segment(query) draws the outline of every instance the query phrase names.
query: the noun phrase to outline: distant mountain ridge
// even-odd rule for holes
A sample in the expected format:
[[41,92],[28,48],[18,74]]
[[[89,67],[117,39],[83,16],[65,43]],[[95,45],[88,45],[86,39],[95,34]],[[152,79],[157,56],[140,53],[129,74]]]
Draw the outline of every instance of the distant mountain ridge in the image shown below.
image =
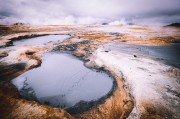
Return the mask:
[[173,23],[171,24],[165,26],[179,27],[180,27],[180,23]]

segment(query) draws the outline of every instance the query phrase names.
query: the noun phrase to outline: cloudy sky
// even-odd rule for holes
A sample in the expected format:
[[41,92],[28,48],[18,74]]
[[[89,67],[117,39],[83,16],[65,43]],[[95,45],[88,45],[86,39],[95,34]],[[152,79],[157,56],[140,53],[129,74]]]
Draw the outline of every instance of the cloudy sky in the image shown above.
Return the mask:
[[174,22],[180,22],[180,0],[0,0],[0,24],[9,24],[17,22],[20,22],[34,24],[89,24],[109,22],[118,23],[124,23],[147,24],[166,24]]

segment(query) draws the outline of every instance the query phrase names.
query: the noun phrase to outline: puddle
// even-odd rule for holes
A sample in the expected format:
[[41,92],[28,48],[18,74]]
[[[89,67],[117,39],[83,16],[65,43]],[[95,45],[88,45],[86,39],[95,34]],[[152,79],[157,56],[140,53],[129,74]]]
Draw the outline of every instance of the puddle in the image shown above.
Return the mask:
[[108,95],[111,91],[112,93],[114,79],[110,77],[106,73],[95,70],[89,69],[85,67],[83,62],[80,60],[70,55],[62,53],[46,53],[43,58],[42,65],[39,67],[31,70],[27,72],[12,80],[12,83],[17,87],[19,91],[21,96],[27,99],[31,100],[35,100],[43,104],[49,105],[60,108],[66,109],[73,106],[78,103],[83,101],[87,102],[97,100]]
[[149,57],[161,59],[159,60],[168,65],[174,66],[172,67],[180,68],[180,57],[179,53],[180,49],[180,44],[178,43],[179,44],[175,44],[167,46],[144,46],[140,45],[124,44],[116,44],[110,45],[108,46],[108,50],[112,50],[119,51],[127,53],[134,55],[135,54],[141,54]]
[[45,44],[49,42],[61,42],[66,39],[70,37],[69,35],[45,35],[47,36],[42,36],[31,38],[18,40],[13,42],[13,45],[19,46],[20,45],[41,45]]

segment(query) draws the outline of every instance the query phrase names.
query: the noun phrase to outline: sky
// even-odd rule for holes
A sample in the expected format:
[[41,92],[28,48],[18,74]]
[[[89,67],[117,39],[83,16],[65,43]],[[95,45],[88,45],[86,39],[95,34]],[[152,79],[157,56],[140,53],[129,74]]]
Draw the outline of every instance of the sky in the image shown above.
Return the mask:
[[0,0],[0,24],[10,24],[18,22],[34,24],[94,24],[98,23],[123,24],[127,24],[131,23],[136,24],[150,25],[163,24],[167,24],[176,22],[180,22],[180,0]]

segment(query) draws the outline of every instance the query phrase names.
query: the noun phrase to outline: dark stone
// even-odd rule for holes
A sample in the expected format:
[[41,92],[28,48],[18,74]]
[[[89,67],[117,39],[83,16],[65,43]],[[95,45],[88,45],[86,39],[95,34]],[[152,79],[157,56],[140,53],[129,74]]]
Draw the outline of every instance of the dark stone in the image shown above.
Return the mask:
[[36,52],[26,52],[27,55],[32,55]]
[[8,53],[4,52],[0,54],[0,58],[7,57],[8,55]]
[[102,23],[102,25],[108,25],[108,23]]

